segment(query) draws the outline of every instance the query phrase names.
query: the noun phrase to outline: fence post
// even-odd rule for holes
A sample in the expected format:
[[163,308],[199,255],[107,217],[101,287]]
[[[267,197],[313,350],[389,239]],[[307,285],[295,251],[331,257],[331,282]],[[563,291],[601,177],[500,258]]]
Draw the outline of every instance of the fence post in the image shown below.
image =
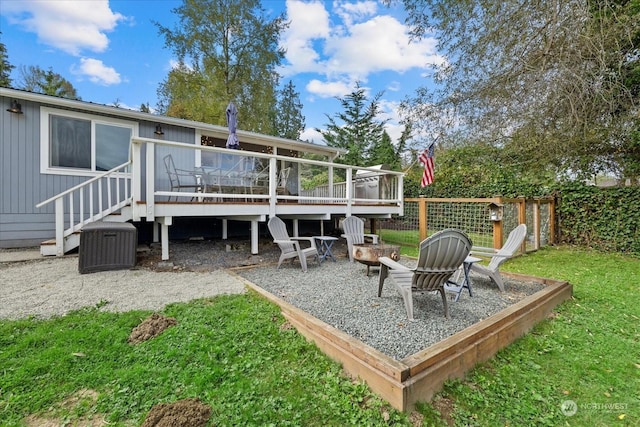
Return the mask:
[[540,247],[540,237],[541,229],[540,222],[541,224],[540,211],[540,198],[534,198],[533,203],[533,221],[534,225],[533,226],[534,250],[538,250]]
[[[503,240],[503,222],[501,217],[498,221],[493,221],[493,246],[496,250],[502,248]],[[503,205],[503,201],[502,197],[496,197],[493,202],[498,205]]]
[[428,231],[427,222],[427,202],[424,196],[419,196],[419,228],[420,242],[427,238],[427,229]]
[[549,204],[549,227],[548,244],[553,245],[555,242],[555,232],[556,234],[555,225],[556,221],[555,214],[555,198],[550,198],[548,202]]
[[[527,220],[526,211],[526,200],[524,197],[520,197],[522,198],[519,198],[518,207],[518,224],[526,224],[526,218]],[[526,248],[527,240],[525,237],[521,246],[521,251],[523,254],[527,252],[527,246]],[[529,234],[530,230],[528,230]]]

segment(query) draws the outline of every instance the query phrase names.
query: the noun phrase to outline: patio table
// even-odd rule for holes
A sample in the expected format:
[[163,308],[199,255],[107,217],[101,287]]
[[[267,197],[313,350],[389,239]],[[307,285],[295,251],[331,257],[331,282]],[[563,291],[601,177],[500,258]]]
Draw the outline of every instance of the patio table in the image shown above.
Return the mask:
[[320,263],[330,257],[334,262],[337,262],[332,252],[332,247],[335,241],[339,240],[337,237],[327,236],[314,236],[314,238],[318,243],[318,251]]
[[463,289],[465,288],[468,290],[470,297],[473,297],[470,278],[469,279],[469,274],[471,267],[473,263],[481,261],[481,259],[476,257],[471,256],[467,256],[463,262],[461,270],[463,274],[461,279],[460,276],[460,271],[455,275],[457,276],[455,281],[448,281],[444,287],[446,291],[455,295],[454,302],[457,302]]

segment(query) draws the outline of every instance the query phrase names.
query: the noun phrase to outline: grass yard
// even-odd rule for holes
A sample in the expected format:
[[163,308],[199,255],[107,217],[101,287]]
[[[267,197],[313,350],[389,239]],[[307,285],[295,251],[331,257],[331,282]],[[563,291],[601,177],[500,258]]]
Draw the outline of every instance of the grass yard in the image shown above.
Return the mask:
[[431,405],[425,405],[420,409],[425,415],[425,425],[447,425],[444,419],[459,425],[494,426],[517,425],[559,426],[640,426],[640,259],[566,248],[549,247],[535,253],[519,257],[506,263],[503,270],[569,281],[573,284],[574,298],[558,307],[552,317],[538,325],[532,332],[496,355],[493,359],[474,370],[465,381],[450,381]]
[[504,270],[570,281],[574,287],[574,299],[559,306],[553,316],[491,360],[474,370],[466,380],[450,381],[431,404],[422,404],[411,417],[396,411],[369,391],[368,386],[343,376],[338,367],[286,324],[277,308],[253,294],[229,296],[168,306],[162,314],[176,318],[177,323],[159,336],[134,346],[127,342],[130,332],[152,312],[104,313],[96,307],[49,320],[0,321],[0,426],[38,425],[55,419],[58,425],[90,425],[90,420],[107,422],[114,426],[140,425],[151,408],[159,403],[194,397],[213,408],[210,425],[298,425],[302,426],[447,425],[502,426],[506,425],[633,426],[640,422],[640,259],[565,248],[548,248],[507,262]]

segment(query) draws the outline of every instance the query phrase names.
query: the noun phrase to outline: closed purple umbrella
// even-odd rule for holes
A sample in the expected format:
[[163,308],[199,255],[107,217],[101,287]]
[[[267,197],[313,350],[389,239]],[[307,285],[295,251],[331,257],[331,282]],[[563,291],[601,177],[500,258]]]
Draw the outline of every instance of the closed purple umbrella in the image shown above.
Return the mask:
[[239,142],[236,134],[237,124],[237,109],[233,102],[230,102],[226,109],[227,125],[228,123],[229,134],[226,145],[226,148],[233,149],[239,149]]

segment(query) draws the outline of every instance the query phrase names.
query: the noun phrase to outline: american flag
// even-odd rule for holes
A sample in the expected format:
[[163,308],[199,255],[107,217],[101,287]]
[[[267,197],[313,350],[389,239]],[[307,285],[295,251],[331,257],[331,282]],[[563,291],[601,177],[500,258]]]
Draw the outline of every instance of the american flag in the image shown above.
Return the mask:
[[434,151],[435,143],[432,143],[429,147],[422,152],[419,157],[419,161],[423,164],[424,170],[421,182],[421,188],[431,184],[433,182],[434,174]]

